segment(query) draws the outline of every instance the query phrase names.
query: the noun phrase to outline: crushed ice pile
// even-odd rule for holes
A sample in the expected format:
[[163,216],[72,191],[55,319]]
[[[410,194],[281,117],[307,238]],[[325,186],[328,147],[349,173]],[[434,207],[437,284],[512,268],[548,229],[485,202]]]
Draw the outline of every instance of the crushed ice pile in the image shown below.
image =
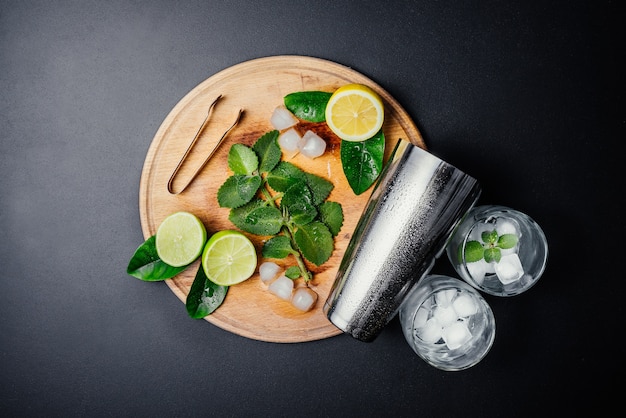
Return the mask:
[[446,289],[437,292],[423,303],[416,313],[414,324],[417,336],[427,343],[437,344],[443,341],[450,350],[458,349],[471,340],[472,336],[468,324],[471,317],[478,312],[478,304],[471,294],[462,290]]

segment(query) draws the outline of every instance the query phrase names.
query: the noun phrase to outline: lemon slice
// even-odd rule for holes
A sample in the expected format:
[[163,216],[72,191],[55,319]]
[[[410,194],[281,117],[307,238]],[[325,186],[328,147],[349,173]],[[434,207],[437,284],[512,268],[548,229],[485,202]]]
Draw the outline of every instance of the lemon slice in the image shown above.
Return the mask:
[[242,282],[251,277],[256,269],[257,261],[257,257],[255,248],[251,241],[241,232],[233,230],[224,230],[216,233],[209,239],[204,249],[202,256],[202,266],[207,277],[215,284],[225,286],[231,286]]
[[206,230],[202,222],[194,215],[188,212],[181,211],[169,215],[160,225],[156,233],[155,245],[157,254],[162,261],[171,266],[176,267],[186,266],[196,260],[201,254],[207,238]]
[[330,129],[339,137],[344,140],[357,142],[358,141],[363,141],[372,137],[381,129],[384,119],[384,109],[382,100],[378,94],[367,86],[360,84],[347,84],[336,90],[330,98],[325,111],[326,121]]

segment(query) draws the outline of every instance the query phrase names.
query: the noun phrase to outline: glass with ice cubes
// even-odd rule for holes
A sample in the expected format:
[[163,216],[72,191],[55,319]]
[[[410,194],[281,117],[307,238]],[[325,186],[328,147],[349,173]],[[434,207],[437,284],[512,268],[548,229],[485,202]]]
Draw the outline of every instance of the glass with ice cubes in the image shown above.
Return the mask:
[[448,371],[459,371],[473,366],[482,360],[491,348],[495,338],[495,321],[491,308],[477,291],[463,281],[442,275],[430,275],[423,278],[409,293],[400,307],[399,318],[405,338],[413,350],[428,363],[437,368]]
[[538,224],[526,214],[504,206],[485,205],[475,207],[469,212],[453,234],[446,248],[448,257],[458,274],[470,285],[489,294],[499,296],[512,296],[524,292],[534,285],[544,272],[548,254],[548,247],[544,233]]

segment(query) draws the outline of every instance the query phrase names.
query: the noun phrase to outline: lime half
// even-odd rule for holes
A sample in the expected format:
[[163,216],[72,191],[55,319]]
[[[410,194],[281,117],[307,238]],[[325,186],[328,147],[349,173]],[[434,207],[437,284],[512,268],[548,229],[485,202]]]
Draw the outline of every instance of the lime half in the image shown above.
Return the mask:
[[207,277],[216,284],[224,286],[231,286],[242,282],[251,277],[256,269],[257,261],[257,257],[255,248],[251,241],[241,232],[233,230],[222,230],[211,236],[204,249],[202,256],[202,266]]
[[167,264],[174,267],[179,267],[187,265],[196,260],[201,254],[207,239],[207,232],[202,222],[194,215],[188,212],[181,211],[169,215],[160,225],[157,231],[155,244],[157,253],[160,259]]

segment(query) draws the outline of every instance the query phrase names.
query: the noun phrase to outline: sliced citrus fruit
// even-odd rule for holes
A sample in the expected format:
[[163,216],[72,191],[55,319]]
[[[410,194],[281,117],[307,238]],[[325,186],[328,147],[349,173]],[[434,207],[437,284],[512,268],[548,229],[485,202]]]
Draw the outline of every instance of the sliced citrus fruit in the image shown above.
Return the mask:
[[361,84],[347,84],[336,90],[330,98],[325,110],[326,121],[330,129],[343,140],[352,141],[363,141],[372,137],[381,129],[384,119],[384,108],[382,100],[378,94],[369,87]]
[[222,230],[211,236],[204,249],[202,256],[202,266],[207,277],[213,282],[218,285],[229,286],[240,283],[251,277],[256,269],[257,261],[257,257],[255,248],[251,241],[241,232],[233,230]]
[[187,265],[196,260],[201,254],[207,239],[207,232],[202,222],[194,215],[188,212],[181,211],[170,215],[162,222],[157,230],[155,244],[157,253],[160,259],[167,264],[174,267],[179,267]]

